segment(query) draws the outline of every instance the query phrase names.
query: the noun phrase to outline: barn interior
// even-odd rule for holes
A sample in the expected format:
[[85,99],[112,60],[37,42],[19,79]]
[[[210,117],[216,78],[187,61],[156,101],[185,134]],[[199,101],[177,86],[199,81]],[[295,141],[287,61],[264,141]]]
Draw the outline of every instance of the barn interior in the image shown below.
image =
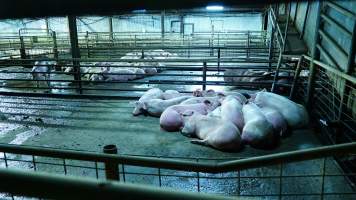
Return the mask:
[[[356,165],[355,154],[356,120],[355,60],[356,1],[225,1],[215,2],[205,1],[159,2],[95,0],[91,5],[84,2],[56,1],[54,6],[45,1],[7,2],[0,9],[0,175],[0,199],[108,199],[120,197],[126,199],[356,199]],[[191,143],[189,139],[178,132],[167,132],[160,127],[160,118],[145,115],[133,116],[134,102],[152,88],[171,90],[188,95],[198,91],[240,92],[250,96],[265,89],[305,106],[310,118],[308,126],[291,130],[272,148],[256,148],[246,145],[237,151],[229,152]]]

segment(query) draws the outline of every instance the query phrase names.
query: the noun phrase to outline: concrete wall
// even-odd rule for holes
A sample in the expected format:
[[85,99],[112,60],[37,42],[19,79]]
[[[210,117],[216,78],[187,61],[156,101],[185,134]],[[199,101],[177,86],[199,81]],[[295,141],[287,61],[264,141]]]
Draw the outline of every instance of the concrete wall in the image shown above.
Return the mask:
[[[306,24],[303,39],[308,47],[310,53],[314,43],[314,39],[316,28],[317,8],[319,3],[318,0],[310,3],[309,11],[305,22]],[[336,28],[331,26],[327,23],[322,23],[321,27],[332,39],[336,41],[339,46],[347,53],[349,52],[351,38],[344,34]],[[306,12],[307,2],[299,2],[296,10],[296,3],[292,4],[291,15],[293,19],[295,12],[297,12],[295,23],[297,29],[301,34]],[[353,24],[356,22],[350,18],[346,17],[333,9],[327,7],[324,11],[325,14],[341,24],[352,33]],[[321,46],[330,54],[341,69],[345,69],[347,63],[347,59],[334,48],[331,44],[326,41],[322,39],[321,42]],[[356,1],[339,1],[331,1],[334,3],[342,7],[351,11],[356,11]],[[327,62],[324,57],[320,58],[325,62]]]
[[[190,23],[194,24],[194,32],[211,32],[214,26],[214,32],[239,31],[260,31],[262,28],[262,20],[260,14],[222,14],[216,15],[196,14],[194,15],[185,15],[183,19],[184,23]],[[137,15],[129,15],[113,16],[113,32],[161,32],[161,14],[153,14],[147,15],[139,14]],[[81,32],[105,32],[109,31],[109,24],[108,17],[94,16],[86,17],[84,16],[77,19],[78,31]],[[21,28],[45,28],[45,19],[24,19],[22,20],[10,20],[0,21],[0,28],[9,32],[17,32]],[[49,18],[49,28],[57,32],[67,32],[68,28],[67,19],[64,17],[60,18]],[[180,32],[180,27],[179,23],[172,23],[172,21],[180,21],[180,16],[176,14],[168,14],[165,17],[165,32]]]

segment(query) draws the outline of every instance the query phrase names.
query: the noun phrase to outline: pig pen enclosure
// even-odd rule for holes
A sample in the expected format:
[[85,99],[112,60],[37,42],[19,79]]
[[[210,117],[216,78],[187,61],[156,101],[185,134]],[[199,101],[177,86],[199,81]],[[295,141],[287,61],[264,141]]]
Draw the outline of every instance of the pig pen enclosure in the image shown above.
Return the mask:
[[[69,33],[56,32],[49,29],[22,28],[16,33],[0,33],[0,40],[0,148],[0,164],[2,168],[26,170],[33,180],[40,180],[37,171],[77,177],[82,176],[101,180],[108,179],[128,183],[143,184],[175,190],[217,194],[241,198],[272,199],[355,199],[355,143],[341,144],[354,141],[356,132],[355,77],[350,73],[336,69],[318,43],[323,59],[286,52],[289,14],[283,27],[276,18],[284,14],[274,6],[265,10],[271,24],[268,30],[256,31],[204,32],[183,33],[169,32],[78,32],[75,18],[68,17]],[[189,94],[196,90],[235,91],[251,94],[265,88],[307,106],[311,118],[309,127],[292,131],[275,149],[257,149],[247,146],[238,152],[224,152],[202,146],[191,144],[187,138],[176,132],[166,132],[160,129],[158,118],[142,116],[135,117],[131,114],[133,107],[130,103],[152,88],[157,88]],[[27,185],[20,172],[10,172],[17,176],[5,176],[0,188],[6,188],[7,192],[0,194],[3,199],[24,199]],[[59,179],[55,180],[43,175],[44,182],[39,181],[32,188],[35,192],[57,180],[56,192],[52,191],[44,198],[65,197],[61,189],[70,191]],[[71,194],[73,198],[90,197],[91,194]],[[151,200],[163,193],[158,190],[151,194]],[[355,51],[351,49],[349,53],[353,65]],[[25,183],[16,188],[16,181]],[[103,192],[102,198],[112,194]],[[33,197],[37,193],[26,193]],[[323,146],[326,142],[333,145]]]

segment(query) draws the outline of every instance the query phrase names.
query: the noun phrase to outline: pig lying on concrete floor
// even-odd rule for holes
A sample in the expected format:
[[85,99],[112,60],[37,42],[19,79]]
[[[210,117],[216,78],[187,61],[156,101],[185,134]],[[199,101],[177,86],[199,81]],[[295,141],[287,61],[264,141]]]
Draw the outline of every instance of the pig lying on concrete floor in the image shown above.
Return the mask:
[[182,114],[184,122],[184,126],[181,130],[181,133],[186,136],[199,138],[201,140],[191,140],[192,143],[197,144],[209,146],[221,150],[226,150],[230,151],[237,150],[241,148],[241,139],[240,132],[236,126],[230,121],[214,117],[203,115],[197,112],[191,111],[187,111]]
[[179,131],[183,124],[182,114],[187,111],[193,111],[201,114],[206,115],[211,111],[215,109],[217,106],[208,101],[203,102],[205,103],[201,103],[191,104],[181,105],[181,104],[168,107],[162,114],[160,118],[160,124],[161,128],[167,131]]

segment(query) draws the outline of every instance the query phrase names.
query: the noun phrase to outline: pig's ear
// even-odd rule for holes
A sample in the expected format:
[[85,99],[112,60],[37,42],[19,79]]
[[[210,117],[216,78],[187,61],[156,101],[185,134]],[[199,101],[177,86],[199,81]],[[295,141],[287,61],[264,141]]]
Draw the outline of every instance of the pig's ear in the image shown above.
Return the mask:
[[209,100],[205,100],[203,103],[207,105],[211,105],[212,104]]
[[267,89],[265,87],[262,91],[261,89],[261,92],[267,92]]
[[145,110],[147,110],[147,103],[145,102],[142,103],[142,108]]
[[194,112],[193,110],[187,110],[185,111],[180,115],[185,116],[191,116],[195,113]]
[[130,101],[129,104],[136,106],[137,106],[141,103],[138,101]]

